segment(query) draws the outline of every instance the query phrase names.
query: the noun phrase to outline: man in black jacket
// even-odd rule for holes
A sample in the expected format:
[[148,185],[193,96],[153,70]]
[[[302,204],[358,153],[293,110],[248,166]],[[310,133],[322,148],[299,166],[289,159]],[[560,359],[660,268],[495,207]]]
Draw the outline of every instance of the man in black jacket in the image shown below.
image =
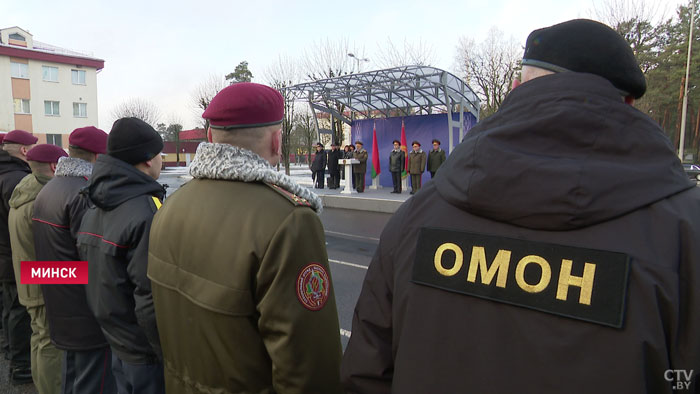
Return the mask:
[[311,167],[315,181],[314,187],[320,189],[324,189],[324,184],[325,170],[327,162],[327,158],[325,150],[323,145],[319,142],[316,146],[316,153],[313,161]]
[[30,353],[31,321],[25,307],[19,303],[16,284],[12,262],[12,257],[8,225],[9,201],[15,186],[32,171],[27,163],[26,155],[39,139],[24,130],[13,130],[5,136],[3,143],[3,151],[0,155],[0,192],[2,196],[2,205],[0,205],[0,279],[3,285],[3,324],[5,339],[9,346],[11,380],[13,384],[31,383]]
[[160,207],[165,194],[163,187],[156,182],[161,170],[163,142],[159,134],[148,124],[136,118],[121,118],[114,123],[107,142],[107,155],[98,156],[86,190],[91,203],[84,215],[77,240],[80,256],[89,263],[89,282],[86,289],[88,303],[112,349],[112,369],[119,393],[146,394],[164,392],[163,367],[160,358],[160,348],[149,279],[146,275],[147,268],[149,232],[153,216]]
[[674,149],[656,122],[628,104],[643,95],[647,86],[629,44],[611,28],[591,20],[574,20],[530,33],[523,58],[522,84],[510,93],[497,112],[471,130],[424,189],[400,208],[385,228],[356,306],[351,337],[340,372],[348,393],[450,393],[456,392],[531,393],[669,393],[678,388],[697,393],[700,359],[700,189],[687,179]]
[[[60,159],[56,168],[55,177],[45,185],[35,200],[33,218],[33,228],[37,261],[80,261],[76,245],[77,233],[88,204],[87,198],[78,192],[87,184],[98,154],[105,154],[108,134],[92,126],[75,129],[69,136],[69,157]],[[116,393],[116,387],[111,369],[104,366],[111,363],[111,350],[97,321],[88,307],[85,289],[85,285],[42,285],[51,340],[56,347],[65,351],[61,380],[63,393],[83,394],[100,393],[107,394]]]
[[327,166],[329,173],[330,178],[329,181],[329,189],[335,189],[339,188],[340,184],[340,166],[338,161],[343,158],[343,153],[339,149],[338,143],[334,141],[331,145],[331,151],[328,152],[327,156]]
[[393,144],[394,148],[390,154],[389,165],[392,176],[393,190],[391,193],[395,193],[400,194],[402,190],[401,177],[402,172],[405,170],[405,153],[400,147],[400,141],[394,139]]

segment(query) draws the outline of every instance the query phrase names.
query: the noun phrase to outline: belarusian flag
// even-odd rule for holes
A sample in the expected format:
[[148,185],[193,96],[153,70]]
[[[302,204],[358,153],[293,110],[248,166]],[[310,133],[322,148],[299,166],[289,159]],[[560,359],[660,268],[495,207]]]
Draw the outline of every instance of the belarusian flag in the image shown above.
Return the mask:
[[402,178],[402,179],[407,177],[408,173],[408,164],[409,166],[408,158],[407,143],[405,131],[405,127],[403,119],[402,118],[401,137],[401,150],[404,152],[405,156],[405,165],[404,169],[401,174]]
[[373,129],[373,144],[372,159],[371,178],[373,179],[377,177],[381,172],[380,166],[380,162],[378,148],[376,132],[376,123]]

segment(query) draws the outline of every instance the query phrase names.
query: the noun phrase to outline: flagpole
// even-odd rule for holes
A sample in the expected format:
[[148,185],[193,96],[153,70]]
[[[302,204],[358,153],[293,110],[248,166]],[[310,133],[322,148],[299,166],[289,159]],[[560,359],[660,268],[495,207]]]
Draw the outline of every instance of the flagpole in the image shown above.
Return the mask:
[[686,120],[688,97],[689,71],[690,70],[691,54],[693,35],[695,0],[691,0],[692,2],[690,17],[690,28],[688,48],[688,52],[686,68],[685,83],[681,124],[680,130],[679,157],[682,163],[684,159],[684,152],[685,136]]

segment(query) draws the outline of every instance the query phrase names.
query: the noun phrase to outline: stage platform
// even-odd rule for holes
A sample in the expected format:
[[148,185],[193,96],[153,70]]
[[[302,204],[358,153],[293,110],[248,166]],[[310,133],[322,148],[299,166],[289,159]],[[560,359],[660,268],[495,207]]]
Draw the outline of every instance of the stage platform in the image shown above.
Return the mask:
[[391,194],[391,188],[372,189],[367,184],[364,193],[340,194],[344,187],[344,180],[341,180],[341,188],[332,190],[327,188],[327,184],[324,189],[317,189],[313,188],[313,182],[311,178],[311,172],[306,165],[292,165],[290,173],[291,177],[299,184],[306,187],[313,192],[319,195],[323,202],[324,209],[331,208],[355,210],[373,212],[393,214],[398,209],[400,205],[411,197],[410,190],[405,190],[400,194]]
[[341,189],[331,190],[327,189],[316,189],[310,188],[310,190],[319,195],[323,202],[324,208],[335,208],[376,212],[393,214],[400,206],[404,202],[410,197],[409,191],[405,191],[400,194],[392,194],[390,189],[385,188],[375,190],[367,188],[363,193],[349,194],[340,194]]

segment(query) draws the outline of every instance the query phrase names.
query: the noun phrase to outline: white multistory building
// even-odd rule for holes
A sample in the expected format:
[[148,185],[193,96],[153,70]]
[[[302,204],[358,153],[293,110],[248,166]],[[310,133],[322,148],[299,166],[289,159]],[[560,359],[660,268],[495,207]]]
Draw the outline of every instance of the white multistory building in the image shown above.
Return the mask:
[[18,27],[0,29],[0,132],[8,132],[15,129],[20,129],[31,132],[39,138],[39,143],[51,143],[67,148],[68,144],[68,135],[76,128],[98,124],[97,92],[97,74],[104,66],[104,61],[89,55],[57,47],[36,41],[30,33]]

